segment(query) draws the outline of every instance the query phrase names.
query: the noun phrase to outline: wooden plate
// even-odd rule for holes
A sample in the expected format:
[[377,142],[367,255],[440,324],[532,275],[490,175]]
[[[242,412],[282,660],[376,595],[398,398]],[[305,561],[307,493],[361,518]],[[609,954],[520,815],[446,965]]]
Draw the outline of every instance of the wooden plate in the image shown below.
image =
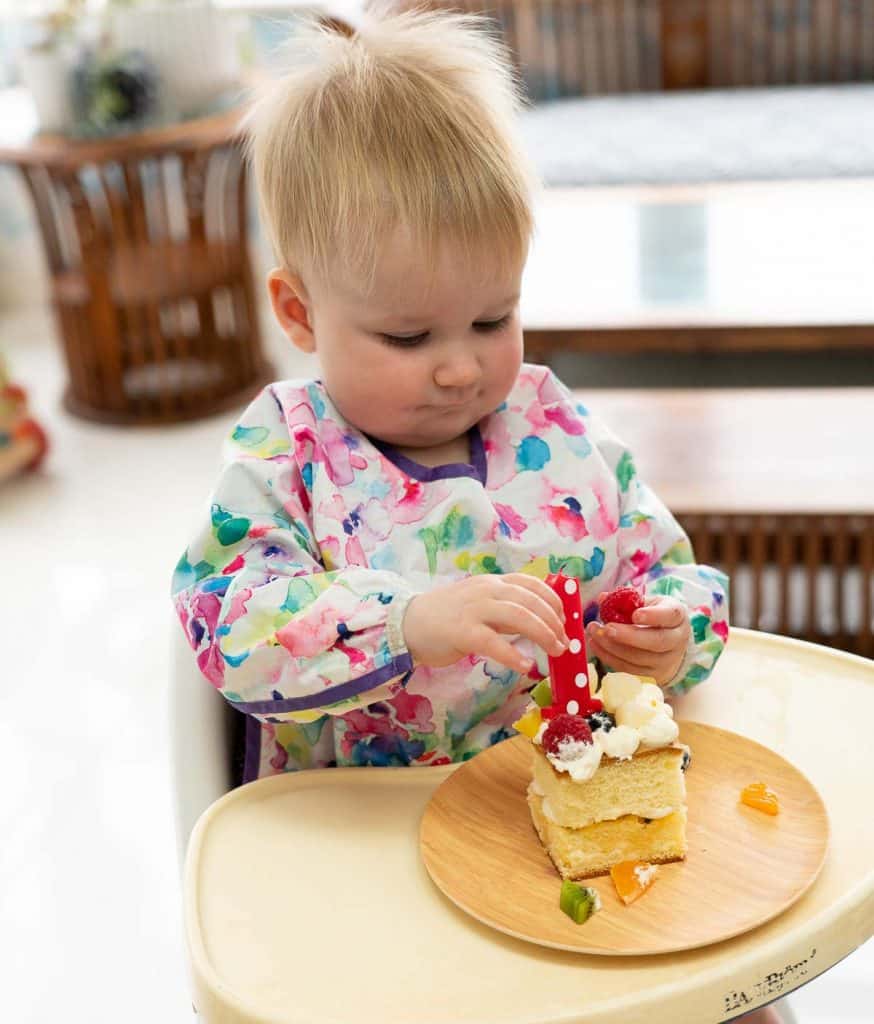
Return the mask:
[[[532,753],[528,739],[517,737],[487,749],[458,769],[438,787],[426,808],[420,828],[420,851],[431,878],[447,897],[473,917],[509,935],[546,946],[591,954],[622,955],[652,954],[691,949],[730,938],[770,920],[794,903],[816,879],[826,856],[829,828],[825,806],[809,779],[775,752],[745,737],[709,725],[680,721],[680,739],[692,748],[692,762],[687,772],[688,852],[686,862],[662,865],[655,886],[630,907],[620,903],[609,875],[586,881],[599,891],[603,908],[583,925],[575,925],[559,908],[560,878],[534,831],[525,797],[530,778]],[[746,784],[763,780],[779,794],[781,813],[774,818],[739,804],[739,793]]]

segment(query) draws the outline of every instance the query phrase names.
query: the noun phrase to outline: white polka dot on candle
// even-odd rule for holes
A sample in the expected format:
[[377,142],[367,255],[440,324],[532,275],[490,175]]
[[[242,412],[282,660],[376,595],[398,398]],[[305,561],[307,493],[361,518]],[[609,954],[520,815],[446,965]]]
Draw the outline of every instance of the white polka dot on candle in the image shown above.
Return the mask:
[[575,685],[580,688],[585,687],[588,683],[588,678],[587,674],[582,672],[576,674],[575,679]]
[[568,579],[565,584],[565,592],[568,594],[572,594],[576,592],[577,586],[576,581],[572,579]]
[[568,714],[574,715],[579,712],[579,704],[576,700],[572,700],[567,703],[566,708]]
[[575,638],[570,640],[569,649],[570,653],[576,654],[580,652],[581,648],[581,643],[579,639]]

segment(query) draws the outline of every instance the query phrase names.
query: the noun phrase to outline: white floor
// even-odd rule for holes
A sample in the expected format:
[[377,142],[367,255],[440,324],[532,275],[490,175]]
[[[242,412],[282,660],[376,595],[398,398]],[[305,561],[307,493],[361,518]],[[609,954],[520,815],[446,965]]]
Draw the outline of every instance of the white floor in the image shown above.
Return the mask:
[[[191,1018],[182,949],[175,842],[172,830],[166,718],[170,575],[214,479],[221,441],[234,419],[231,415],[176,428],[130,430],[93,425],[68,417],[59,406],[64,374],[50,321],[44,313],[0,316],[0,346],[50,434],[53,448],[43,471],[0,487],[0,755],[4,759],[0,804],[0,940],[3,1020],[15,1024],[44,1024],[56,1020],[102,1024],[188,1024]],[[861,1024],[874,1020],[874,941],[792,997],[800,1024]],[[307,371],[308,367],[271,334],[277,369],[283,376]]]

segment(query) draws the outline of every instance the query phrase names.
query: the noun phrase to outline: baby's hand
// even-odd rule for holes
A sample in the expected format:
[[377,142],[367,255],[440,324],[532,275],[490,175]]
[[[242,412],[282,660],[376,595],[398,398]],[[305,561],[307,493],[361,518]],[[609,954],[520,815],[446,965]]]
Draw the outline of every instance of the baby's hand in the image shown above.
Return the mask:
[[509,668],[524,673],[532,669],[532,662],[520,653],[505,636],[524,636],[554,656],[562,655],[569,642],[565,632],[562,601],[543,580],[521,573],[504,575],[482,575],[469,577],[414,597],[408,605],[403,622],[403,629],[408,649],[416,663],[436,667],[449,665],[468,655],[477,655],[492,659]]
[[611,670],[653,677],[659,685],[665,685],[673,679],[683,662],[691,630],[686,607],[674,598],[661,596],[647,599],[644,606],[633,612],[631,624],[591,622],[587,630],[587,649],[596,655]]

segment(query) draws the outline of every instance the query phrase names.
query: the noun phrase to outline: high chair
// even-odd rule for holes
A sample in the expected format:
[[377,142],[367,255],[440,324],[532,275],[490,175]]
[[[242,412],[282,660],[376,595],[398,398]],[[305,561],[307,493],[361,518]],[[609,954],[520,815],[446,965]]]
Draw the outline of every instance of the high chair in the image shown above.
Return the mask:
[[233,787],[231,741],[234,711],[199,671],[195,657],[174,614],[171,626],[171,680],[168,694],[174,806],[178,856],[181,867],[184,862],[188,840],[195,823],[204,810]]
[[[172,625],[172,669],[169,702],[175,813],[180,864],[184,863],[189,840],[199,817],[233,787],[231,738],[234,712],[201,674],[181,629],[175,619]],[[784,1024],[800,1024],[786,1000],[774,1003]],[[510,959],[516,958],[529,947],[493,933],[493,939],[500,947],[511,941]],[[410,776],[402,775],[412,780],[425,779],[425,770],[414,771]],[[193,937],[189,918],[186,937],[190,956]],[[269,783],[279,794],[283,779],[272,779]],[[363,769],[360,779],[383,777]],[[451,769],[437,768],[428,770],[443,776]],[[191,870],[185,880],[186,890],[192,888]],[[530,947],[534,962],[543,952]],[[221,1016],[221,1022],[236,1022],[237,1017]],[[712,1024],[704,1020],[689,1020],[688,1024]],[[281,1024],[281,1017],[270,1018],[270,1024]],[[427,878],[422,871],[421,883],[430,888]],[[243,1013],[238,1020],[248,1022],[251,1018]],[[441,902],[434,893],[427,898]],[[229,883],[239,884],[239,879],[228,879]],[[190,893],[186,891],[186,903],[190,903]],[[661,1020],[652,1024],[668,1024]],[[263,781],[254,786],[266,786]]]

